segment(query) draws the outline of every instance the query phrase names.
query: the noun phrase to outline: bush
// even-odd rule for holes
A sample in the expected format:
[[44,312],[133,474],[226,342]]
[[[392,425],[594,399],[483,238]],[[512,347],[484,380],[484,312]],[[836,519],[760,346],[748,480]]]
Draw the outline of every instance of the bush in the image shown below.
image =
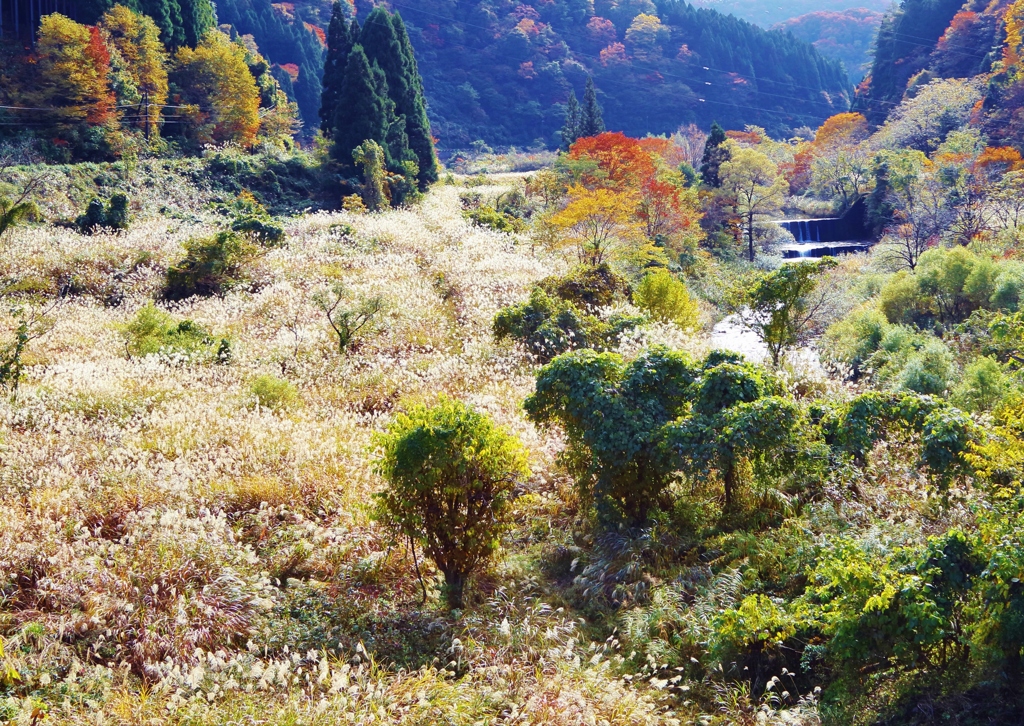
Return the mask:
[[76,219],[75,224],[83,234],[91,234],[100,229],[124,230],[128,228],[130,219],[128,197],[121,193],[112,195],[105,207],[101,200],[94,198],[89,204],[85,213]]
[[275,410],[287,409],[298,405],[301,401],[297,387],[290,382],[267,374],[255,377],[249,386],[250,392],[260,407]]
[[419,406],[397,417],[385,433],[374,438],[381,451],[375,467],[389,485],[377,498],[377,518],[394,531],[419,543],[445,576],[447,604],[452,608],[462,608],[466,579],[497,550],[500,534],[509,524],[512,494],[517,484],[529,474],[526,451],[518,439],[497,427],[489,418],[456,401],[443,398],[434,407]]
[[528,227],[526,222],[509,214],[499,211],[488,205],[482,205],[477,208],[465,211],[463,215],[477,226],[486,227],[500,232],[511,233],[525,232]]
[[971,411],[981,412],[993,410],[1003,399],[1009,389],[1009,382],[1006,375],[998,361],[990,357],[982,356],[971,362],[965,369],[960,381],[954,389],[951,399],[956,405]]
[[254,244],[232,232],[222,232],[210,237],[190,240],[185,243],[186,256],[167,271],[164,297],[169,300],[179,300],[194,296],[206,296],[219,295],[246,280],[245,267],[258,253],[258,249]]
[[230,358],[230,342],[224,338],[218,340],[205,328],[189,320],[175,321],[171,315],[150,303],[140,309],[133,320],[123,326],[122,331],[126,340],[125,346],[130,357],[143,357],[149,355],[179,356],[191,359],[214,359],[220,362],[228,362]]
[[878,349],[891,324],[877,307],[865,305],[856,309],[844,318],[831,326],[826,333],[823,349],[829,362],[843,364],[849,367],[853,377],[859,377],[866,362]]
[[646,275],[639,284],[633,295],[634,302],[654,319],[664,322],[672,322],[684,328],[695,328],[698,324],[700,310],[689,294],[686,285],[666,270],[660,269]]
[[644,322],[642,317],[615,314],[606,320],[583,312],[571,302],[552,297],[538,287],[533,290],[529,302],[504,308],[496,316],[492,327],[495,339],[513,338],[523,343],[540,361],[545,362],[567,351],[584,348],[599,350],[615,347],[621,334]]
[[564,276],[552,276],[541,280],[538,286],[548,294],[560,298],[581,308],[594,309],[611,305],[618,301],[628,300],[630,291],[628,283],[624,278],[612,271],[607,262],[597,266],[579,265]]

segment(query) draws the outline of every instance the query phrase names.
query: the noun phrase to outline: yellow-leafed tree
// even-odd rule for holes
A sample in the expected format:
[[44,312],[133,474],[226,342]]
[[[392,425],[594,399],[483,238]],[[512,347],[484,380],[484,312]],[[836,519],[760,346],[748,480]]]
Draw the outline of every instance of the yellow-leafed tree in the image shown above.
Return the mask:
[[105,13],[101,22],[101,27],[109,44],[116,48],[125,62],[126,68],[137,88],[141,99],[137,125],[152,134],[157,131],[163,105],[167,102],[168,94],[167,54],[159,37],[159,30],[153,20],[122,5],[116,5]]
[[112,119],[114,99],[108,80],[110,58],[103,39],[96,29],[78,23],[62,15],[54,13],[43,17],[40,22],[37,49],[39,76],[39,87],[34,95],[42,105],[58,108],[60,120],[64,122],[84,122],[94,125],[104,125]]
[[259,109],[260,99],[256,82],[247,65],[245,48],[229,39],[224,33],[215,30],[207,33],[194,50],[186,46],[180,47],[175,56],[176,67],[172,76],[182,93],[182,103],[192,106],[193,132],[199,143],[233,142],[248,148],[254,144],[260,125]]
[[646,237],[642,226],[635,215],[639,200],[634,193],[620,192],[605,188],[589,189],[582,186],[572,186],[569,191],[568,202],[565,207],[552,215],[547,221],[560,240],[573,246],[581,263],[596,266],[614,259],[630,258],[639,255],[656,255],[657,251]]

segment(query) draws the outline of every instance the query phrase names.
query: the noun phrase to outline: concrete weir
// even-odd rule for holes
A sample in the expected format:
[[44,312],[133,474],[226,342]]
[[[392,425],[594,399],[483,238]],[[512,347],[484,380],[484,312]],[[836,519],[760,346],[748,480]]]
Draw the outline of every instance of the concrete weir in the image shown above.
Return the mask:
[[775,223],[791,233],[796,243],[785,245],[782,250],[784,258],[819,257],[866,251],[874,244],[864,222],[865,211],[864,200],[858,200],[843,216],[831,218],[784,220],[780,220]]

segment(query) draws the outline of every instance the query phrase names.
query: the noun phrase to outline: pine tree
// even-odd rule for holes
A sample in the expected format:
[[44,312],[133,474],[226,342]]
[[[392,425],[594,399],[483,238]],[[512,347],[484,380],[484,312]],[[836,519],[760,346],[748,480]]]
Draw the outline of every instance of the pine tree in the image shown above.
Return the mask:
[[327,36],[328,47],[325,56],[322,83],[322,91],[319,114],[321,121],[321,129],[324,134],[329,134],[332,126],[337,98],[340,93],[346,64],[353,45],[352,30],[358,31],[358,24],[353,20],[351,26],[346,22],[340,2],[335,2],[333,8]]
[[716,121],[712,123],[711,130],[706,142],[700,170],[703,182],[708,187],[717,188],[721,186],[719,171],[721,164],[729,160],[731,155],[728,149],[724,144],[727,138],[724,130]]
[[375,74],[361,45],[356,44],[349,55],[340,92],[337,99],[332,127],[332,156],[340,162],[345,169],[351,170],[353,162],[352,152],[366,140],[373,140],[382,146],[386,145],[386,138],[389,125],[387,115],[387,97],[381,94],[381,84],[386,85],[382,73]]
[[588,76],[584,97],[582,115],[578,137],[584,137],[595,136],[605,131],[601,108],[597,100],[596,91],[592,77]]
[[429,121],[427,115],[422,81],[411,43],[404,22],[399,14],[395,13],[390,17],[401,49],[407,86],[409,93],[398,107],[398,112],[405,116],[410,148],[415,155],[418,166],[417,182],[421,191],[425,190],[428,185],[438,180],[438,164]]
[[561,131],[562,147],[567,151],[570,147],[579,137],[579,132],[581,123],[580,112],[580,107],[574,91],[570,90],[569,98],[566,106],[565,123]]

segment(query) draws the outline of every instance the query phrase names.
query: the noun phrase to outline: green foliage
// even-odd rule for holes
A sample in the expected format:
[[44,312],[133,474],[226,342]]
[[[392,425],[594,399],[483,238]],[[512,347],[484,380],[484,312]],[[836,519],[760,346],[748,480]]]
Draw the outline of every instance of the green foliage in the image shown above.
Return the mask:
[[642,323],[644,319],[633,316],[616,314],[604,319],[582,311],[572,302],[551,296],[540,287],[534,287],[529,301],[502,309],[495,317],[492,328],[496,341],[511,338],[522,342],[539,361],[547,361],[564,352],[581,348],[606,349],[617,345],[620,335]]
[[507,213],[499,211],[488,205],[482,205],[463,212],[464,216],[478,226],[485,227],[501,232],[512,233],[526,232],[528,226],[525,221]]
[[378,473],[387,481],[388,488],[377,496],[377,519],[395,532],[418,543],[445,576],[447,601],[450,608],[463,608],[466,579],[496,552],[501,532],[508,526],[514,488],[528,475],[527,454],[519,440],[496,426],[490,419],[458,401],[442,398],[434,407],[418,406],[397,417],[384,433],[374,437],[380,452],[376,465]]
[[378,324],[385,310],[384,299],[379,296],[364,298],[350,303],[344,286],[339,283],[334,285],[330,294],[319,294],[313,299],[318,308],[323,312],[338,340],[339,353],[345,353],[357,340],[373,331]]
[[740,309],[744,317],[744,322],[754,330],[764,342],[776,368],[787,349],[799,344],[813,331],[817,316],[825,301],[827,290],[816,292],[820,277],[837,266],[835,259],[825,258],[819,261],[786,264],[774,271],[758,273],[738,285],[732,292],[733,306]]
[[246,266],[259,254],[259,247],[233,232],[221,232],[211,237],[192,239],[185,243],[185,256],[167,270],[164,297],[169,300],[179,300],[194,296],[206,296],[219,295],[247,280]]
[[770,598],[762,594],[754,594],[746,597],[734,608],[722,611],[713,622],[714,633],[711,643],[710,654],[713,659],[737,675],[751,678],[757,687],[763,686],[766,671],[773,662],[780,666],[786,661],[781,652],[788,642],[796,633],[796,623],[794,618]]
[[301,402],[299,391],[293,383],[268,374],[256,376],[249,384],[249,390],[256,402],[260,407],[272,410],[282,410],[295,407]]
[[352,150],[352,157],[355,163],[363,168],[362,200],[369,211],[380,211],[388,205],[388,199],[385,190],[384,173],[384,152],[380,145],[370,137]]
[[885,315],[875,305],[865,304],[855,309],[849,314],[829,327],[824,337],[823,354],[829,362],[842,364],[849,367],[852,377],[857,377],[862,373],[866,362],[874,352],[879,349],[882,339],[890,325]]
[[171,314],[150,303],[140,309],[133,319],[120,328],[125,340],[125,349],[130,357],[143,357],[149,355],[158,355],[189,360],[212,360],[226,364],[230,359],[230,343],[226,338],[216,339],[209,330],[189,320],[176,321]]
[[273,220],[265,208],[251,193],[243,192],[230,207],[228,211],[234,215],[230,230],[254,243],[268,247],[277,246],[283,243],[285,238],[284,228]]
[[629,284],[624,278],[614,272],[607,263],[595,266],[581,265],[574,268],[565,276],[551,276],[540,281],[537,285],[549,295],[554,296],[571,303],[582,309],[595,310],[629,298]]
[[568,439],[568,448],[562,459],[576,479],[576,483],[585,501],[594,501],[602,521],[624,520],[630,524],[642,524],[671,478],[661,447],[662,428],[680,414],[700,369],[686,354],[653,347],[628,364],[617,354],[582,350],[560,356],[538,372],[535,393],[526,399],[524,407],[531,420],[542,425],[560,424]]
[[596,136],[605,131],[605,126],[601,107],[597,99],[596,90],[592,76],[588,74],[578,128],[578,137],[589,137]]
[[998,361],[990,357],[983,356],[976,359],[966,366],[951,395],[951,402],[968,411],[979,412],[991,411],[1002,402],[1010,387],[1008,378]]
[[726,511],[732,510],[740,483],[739,467],[744,463],[748,464],[757,476],[782,472],[796,450],[801,412],[791,400],[778,395],[778,385],[754,365],[709,357],[702,373],[690,392],[691,410],[667,426],[664,433],[664,449],[676,462],[676,467],[695,479],[717,475],[724,488]]
[[77,218],[75,222],[80,231],[86,234],[91,234],[100,229],[124,230],[128,228],[130,218],[128,197],[122,193],[118,193],[111,196],[106,205],[99,199],[91,200],[85,213]]
[[706,142],[700,169],[700,177],[705,185],[712,188],[719,188],[721,184],[719,173],[721,165],[731,159],[731,154],[729,147],[725,145],[726,139],[725,130],[716,122],[712,123],[711,129]]
[[659,269],[646,275],[638,285],[633,294],[634,303],[654,319],[664,322],[673,322],[684,328],[694,328],[698,326],[700,312],[696,303],[690,296],[685,284],[665,269]]

